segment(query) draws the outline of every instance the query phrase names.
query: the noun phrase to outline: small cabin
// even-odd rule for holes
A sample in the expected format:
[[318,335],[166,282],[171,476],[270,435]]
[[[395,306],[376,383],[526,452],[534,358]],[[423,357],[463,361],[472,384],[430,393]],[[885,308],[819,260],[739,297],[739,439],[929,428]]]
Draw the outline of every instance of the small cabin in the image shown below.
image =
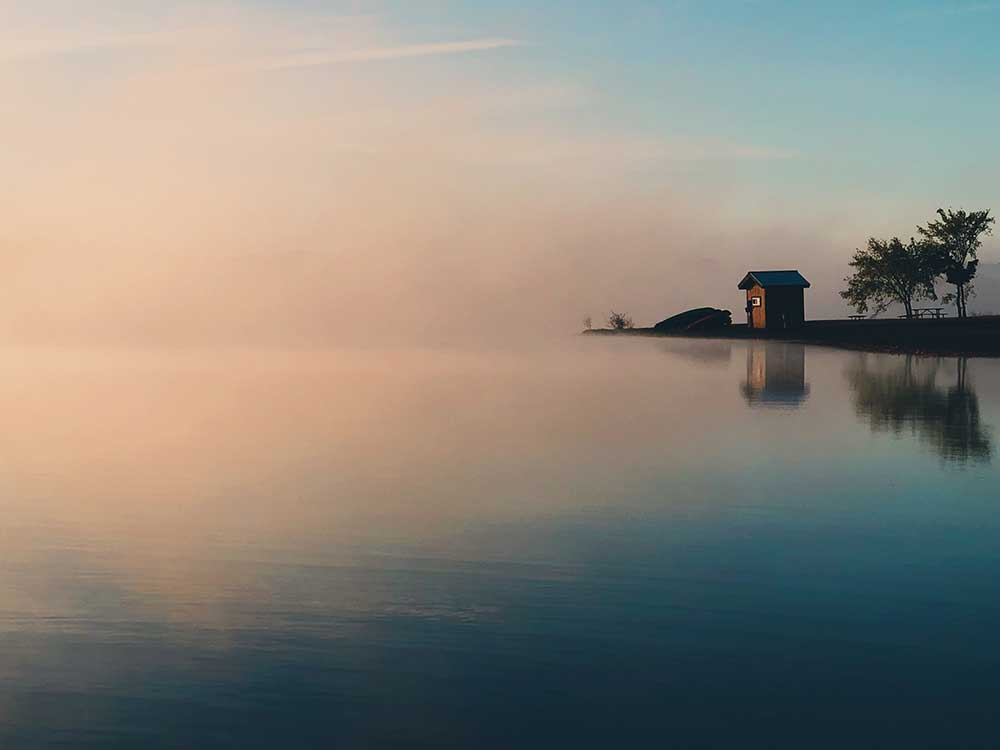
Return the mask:
[[746,301],[747,323],[751,329],[783,329],[799,327],[804,323],[804,290],[810,287],[810,283],[796,270],[784,270],[780,271],[752,271],[747,273],[737,288],[746,291]]

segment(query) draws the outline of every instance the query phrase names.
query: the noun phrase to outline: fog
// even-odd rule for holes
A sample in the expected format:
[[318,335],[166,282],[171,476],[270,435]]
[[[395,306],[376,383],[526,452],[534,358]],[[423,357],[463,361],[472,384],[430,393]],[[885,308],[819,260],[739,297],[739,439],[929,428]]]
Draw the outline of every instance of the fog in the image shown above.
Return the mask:
[[576,126],[605,107],[585,76],[526,76],[509,58],[534,54],[525,40],[483,35],[421,46],[399,40],[380,18],[230,4],[214,10],[175,4],[97,2],[85,16],[71,4],[48,1],[26,10],[21,3],[0,3],[8,22],[0,33],[0,135],[3,139],[0,238],[5,288],[0,334],[7,342],[38,344],[206,346],[320,346],[378,341],[437,343],[573,333],[587,314],[599,323],[610,309],[624,309],[643,325],[688,307],[705,304],[742,310],[736,284],[748,268],[796,267],[814,282],[807,305],[813,317],[843,313],[837,293],[851,249],[880,227],[860,225],[878,211],[841,200],[803,211],[768,203],[754,188],[755,176],[803,155],[748,144]]

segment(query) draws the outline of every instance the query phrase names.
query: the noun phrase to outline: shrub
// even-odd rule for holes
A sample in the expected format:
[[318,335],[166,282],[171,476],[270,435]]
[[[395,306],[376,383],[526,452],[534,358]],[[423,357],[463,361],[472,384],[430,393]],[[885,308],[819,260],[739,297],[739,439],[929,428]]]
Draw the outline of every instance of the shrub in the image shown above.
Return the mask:
[[611,329],[616,330],[621,330],[632,329],[634,326],[633,320],[628,314],[611,311],[608,318],[608,324]]

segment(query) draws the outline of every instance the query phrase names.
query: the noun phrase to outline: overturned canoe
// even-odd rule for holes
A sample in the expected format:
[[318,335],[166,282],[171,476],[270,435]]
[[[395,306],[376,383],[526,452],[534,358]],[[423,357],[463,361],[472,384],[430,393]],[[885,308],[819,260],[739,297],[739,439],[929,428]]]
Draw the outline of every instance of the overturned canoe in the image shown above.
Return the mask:
[[708,307],[702,307],[685,311],[661,321],[654,326],[654,331],[661,333],[679,333],[705,331],[719,329],[731,325],[732,321],[732,315],[730,311]]

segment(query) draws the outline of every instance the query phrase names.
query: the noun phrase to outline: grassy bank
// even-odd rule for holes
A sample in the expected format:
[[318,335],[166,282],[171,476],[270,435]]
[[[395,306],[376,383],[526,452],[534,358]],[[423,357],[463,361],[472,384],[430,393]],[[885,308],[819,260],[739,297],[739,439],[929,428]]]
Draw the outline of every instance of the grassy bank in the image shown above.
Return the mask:
[[802,328],[772,331],[751,329],[744,324],[736,324],[708,333],[686,334],[662,334],[650,328],[637,328],[621,331],[603,329],[586,331],[587,335],[680,337],[693,338],[767,339],[792,341],[874,351],[943,355],[1000,356],[1000,315],[962,319],[922,320],[881,319],[865,320],[826,320],[808,321]]

